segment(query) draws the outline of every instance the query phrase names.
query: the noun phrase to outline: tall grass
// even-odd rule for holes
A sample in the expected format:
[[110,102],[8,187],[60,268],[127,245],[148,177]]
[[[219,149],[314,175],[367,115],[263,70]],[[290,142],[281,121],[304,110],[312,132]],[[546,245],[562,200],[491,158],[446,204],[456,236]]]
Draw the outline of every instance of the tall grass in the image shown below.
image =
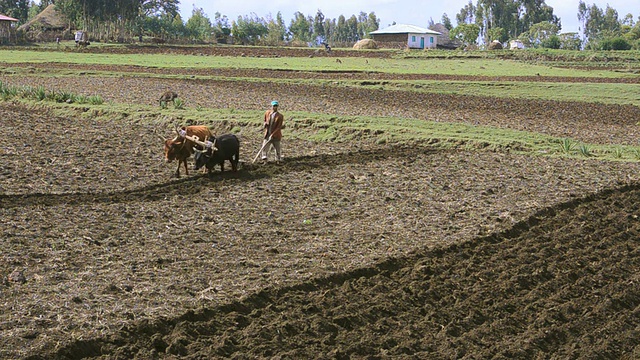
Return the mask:
[[44,87],[40,86],[36,87],[28,86],[24,86],[20,87],[7,85],[0,81],[0,99],[6,101],[15,98],[21,98],[29,100],[44,101],[49,101],[61,103],[72,103],[83,104],[100,105],[104,103],[104,101],[102,97],[98,95],[88,96],[76,94],[68,91],[54,90],[47,91]]

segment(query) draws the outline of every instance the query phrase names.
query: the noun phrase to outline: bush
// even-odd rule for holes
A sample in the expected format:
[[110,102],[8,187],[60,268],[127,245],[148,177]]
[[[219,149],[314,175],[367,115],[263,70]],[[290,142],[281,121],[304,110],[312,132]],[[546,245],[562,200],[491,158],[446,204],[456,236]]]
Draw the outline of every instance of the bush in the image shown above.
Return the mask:
[[540,43],[542,48],[555,49],[560,49],[561,45],[561,41],[559,37],[557,35],[553,35],[548,38],[544,40]]
[[601,41],[599,45],[600,45],[601,50],[630,50],[632,46],[625,38],[621,37],[614,38],[608,38]]

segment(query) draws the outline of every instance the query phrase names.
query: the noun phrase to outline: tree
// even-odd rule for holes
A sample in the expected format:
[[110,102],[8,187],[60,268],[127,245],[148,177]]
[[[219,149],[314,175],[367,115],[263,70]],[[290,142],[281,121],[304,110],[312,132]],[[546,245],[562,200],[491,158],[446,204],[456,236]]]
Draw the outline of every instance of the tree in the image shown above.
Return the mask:
[[441,22],[446,29],[450,31],[453,27],[450,19],[446,13],[443,13],[443,15],[441,19]]
[[577,32],[572,32],[568,33],[563,33],[558,36],[560,40],[560,49],[571,50],[580,50],[582,47],[582,40]]
[[264,19],[260,18],[256,15],[252,13],[253,17],[245,16],[239,16],[237,21],[232,22],[232,32],[234,39],[244,44],[256,45],[264,36],[268,34],[268,28]]
[[329,43],[330,42],[332,43],[336,41],[336,20],[334,19],[325,19],[323,25],[324,30],[325,34],[325,42]]
[[494,27],[489,30],[489,37],[490,41],[497,40],[502,43],[505,43],[509,38],[507,33],[505,29],[501,27]]
[[544,40],[540,42],[540,47],[544,48],[553,49],[560,49],[561,47],[561,41],[558,35],[551,35],[551,36]]
[[621,23],[618,17],[618,12],[614,9],[607,5],[606,9],[604,13],[602,28],[601,30],[606,30],[611,32],[615,34],[619,34],[620,30]]
[[[604,11],[594,4],[589,7],[581,1],[579,7],[578,18],[584,23],[583,32],[583,37],[585,38],[587,47],[593,49],[598,49],[602,47],[598,43],[606,39],[613,38],[619,38],[623,36],[625,32],[631,30],[622,23],[629,21],[628,17],[623,21],[618,18],[618,12],[608,5]],[[634,20],[632,15],[630,21]]]
[[532,25],[540,22],[547,21],[554,24],[560,28],[560,19],[553,14],[553,8],[547,5],[544,0],[477,0],[476,5],[470,0],[468,4],[464,6],[456,16],[458,24],[476,24],[480,29],[480,35],[486,44],[492,40],[497,39],[504,42],[510,38],[516,38],[521,34],[528,31]]
[[471,0],[469,0],[468,4],[464,6],[456,16],[457,23],[458,25],[463,24],[470,24],[475,22],[476,7],[473,4]]
[[314,38],[320,42],[324,42],[328,39],[327,38],[324,26],[325,17],[324,15],[320,9],[318,9],[316,14],[313,20],[313,32]]
[[612,38],[607,38],[599,42],[599,48],[602,50],[630,50],[633,46],[623,37],[610,37]]
[[284,42],[287,36],[287,30],[282,17],[281,12],[278,12],[275,19],[269,17],[267,21],[267,26],[268,32],[265,38],[265,44],[275,46],[280,45]]
[[313,35],[313,30],[312,26],[313,20],[309,17],[308,19],[303,13],[299,12],[294,13],[294,17],[291,21],[289,26],[289,30],[294,40],[298,40],[304,42],[311,42]]
[[352,15],[351,17],[346,20],[347,36],[347,41],[352,43],[358,41],[362,38],[359,37],[358,30],[358,20],[356,16]]
[[346,19],[342,13],[338,18],[337,20],[335,34],[336,41],[341,42],[347,42],[349,37],[348,33],[349,29],[347,28]]
[[368,38],[370,33],[378,29],[379,27],[379,21],[376,16],[374,12],[368,14],[363,12],[362,11],[358,17],[358,26],[357,24],[358,30],[357,29],[358,38],[361,39]]
[[[558,35],[558,26],[547,21],[545,21],[532,25],[528,32],[529,44],[535,47],[539,47],[551,37]],[[559,38],[554,40],[554,44],[558,43],[558,49],[560,41]]]
[[214,16],[214,20],[212,24],[212,31],[218,43],[226,43],[228,37],[231,33],[231,26],[228,19],[226,15],[222,15],[220,12],[216,12]]
[[212,32],[212,25],[210,20],[204,12],[202,8],[194,8],[192,12],[192,16],[188,19],[185,26],[188,33],[191,38],[202,41],[206,41],[210,39]]
[[29,14],[29,0],[0,0],[0,13],[19,20],[21,24],[27,21]]
[[477,40],[480,34],[480,27],[475,24],[465,24],[463,23],[451,30],[450,36],[452,39],[455,38],[459,40],[464,44],[467,45],[477,44]]
[[[582,30],[582,33],[586,35],[586,23],[588,16],[588,9],[586,4],[581,0],[579,2],[578,8],[578,12],[577,17],[578,19],[582,25],[580,29]],[[583,39],[584,41],[584,36]]]

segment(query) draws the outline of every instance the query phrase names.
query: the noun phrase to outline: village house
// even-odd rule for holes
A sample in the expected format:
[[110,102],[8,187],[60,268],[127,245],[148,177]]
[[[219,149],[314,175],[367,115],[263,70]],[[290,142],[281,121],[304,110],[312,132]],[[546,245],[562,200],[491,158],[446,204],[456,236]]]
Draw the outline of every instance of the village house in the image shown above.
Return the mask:
[[396,48],[398,47],[414,49],[435,49],[437,46],[437,37],[442,33],[428,29],[412,25],[397,24],[386,28],[377,30],[370,33],[373,39],[378,43],[379,47],[388,48]]
[[10,17],[5,15],[0,14],[0,43],[7,43],[12,41],[12,39],[15,35],[15,29],[13,29],[13,23],[17,23],[19,20]]
[[18,31],[23,34],[28,41],[53,41],[57,39],[71,39],[73,35],[70,30],[72,28],[72,24],[61,14],[57,10],[55,4],[50,4],[41,12],[32,19],[18,28]]

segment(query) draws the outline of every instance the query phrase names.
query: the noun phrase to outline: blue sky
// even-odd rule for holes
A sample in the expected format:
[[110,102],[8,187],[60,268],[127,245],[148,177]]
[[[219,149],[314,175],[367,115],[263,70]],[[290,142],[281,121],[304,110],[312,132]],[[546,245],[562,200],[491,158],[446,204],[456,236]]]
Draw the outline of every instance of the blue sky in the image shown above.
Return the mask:
[[[197,0],[181,0],[180,7],[184,22],[190,17],[194,8],[202,8],[212,21],[217,11],[228,17],[230,21],[235,20],[240,16],[255,14],[260,17],[275,16],[280,11],[287,26],[297,10],[306,15],[314,16],[319,8],[326,18],[338,18],[341,14],[348,18],[352,15],[357,15],[362,11],[367,13],[374,12],[380,21],[380,28],[386,27],[394,22],[419,26],[427,27],[430,17],[437,23],[446,12],[455,27],[456,23],[455,16],[470,0],[431,1],[411,0],[354,0],[350,1],[338,0],[308,0],[304,1],[292,0],[243,0],[239,1]],[[562,25],[562,32],[577,32],[579,25],[577,18],[577,12],[579,0],[546,0],[545,3],[554,8],[554,14],[560,17]],[[585,1],[588,6],[595,4],[604,10],[608,4],[617,11],[622,19],[626,14],[631,13],[637,22],[640,15],[640,0],[620,0],[590,1]],[[473,0],[474,5],[478,2]]]

